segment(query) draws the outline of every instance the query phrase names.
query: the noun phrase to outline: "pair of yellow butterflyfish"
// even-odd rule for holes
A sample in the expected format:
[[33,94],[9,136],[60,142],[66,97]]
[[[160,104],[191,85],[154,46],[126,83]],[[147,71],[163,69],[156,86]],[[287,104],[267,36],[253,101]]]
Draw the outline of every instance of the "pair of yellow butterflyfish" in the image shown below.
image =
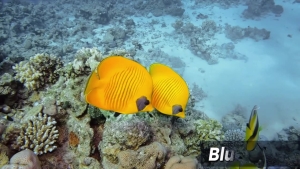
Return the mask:
[[110,56],[101,61],[96,69],[91,74],[88,80],[84,93],[86,102],[101,109],[108,110],[124,114],[133,114],[139,112],[145,112],[154,110],[154,108],[163,114],[172,115],[183,118],[185,117],[185,110],[189,96],[189,91],[188,86],[182,77],[169,67],[159,63],[155,63],[151,65],[149,71],[140,64],[130,59],[120,56]]

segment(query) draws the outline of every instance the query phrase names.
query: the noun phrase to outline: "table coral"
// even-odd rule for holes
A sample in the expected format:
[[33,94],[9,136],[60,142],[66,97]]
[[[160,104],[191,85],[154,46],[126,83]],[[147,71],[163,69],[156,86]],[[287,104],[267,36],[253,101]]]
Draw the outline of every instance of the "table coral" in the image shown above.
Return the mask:
[[40,155],[49,152],[51,152],[58,147],[54,145],[59,135],[55,125],[56,125],[56,120],[51,117],[46,115],[46,114],[42,115],[40,112],[37,116],[33,116],[27,123],[24,123],[23,127],[20,133],[20,135],[17,139],[17,144],[20,145],[20,149],[29,149],[33,150],[35,154]]
[[23,61],[19,63],[14,66],[13,67],[16,73],[15,78],[16,79],[25,84],[23,85],[30,90],[35,90],[42,87],[43,86],[48,83],[52,83],[56,82],[59,76],[58,72],[56,71],[62,67],[62,63],[60,59],[55,57],[55,56],[44,53],[39,53],[32,57],[27,61]]

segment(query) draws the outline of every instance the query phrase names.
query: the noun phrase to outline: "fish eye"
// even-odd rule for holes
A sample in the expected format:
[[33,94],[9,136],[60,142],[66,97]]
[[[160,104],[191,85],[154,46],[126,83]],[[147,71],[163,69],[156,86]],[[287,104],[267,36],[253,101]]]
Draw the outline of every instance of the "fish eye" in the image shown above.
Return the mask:
[[150,103],[149,99],[148,101],[147,99],[144,103],[145,105],[149,105]]
[[181,108],[179,108],[179,112],[183,112],[183,109]]

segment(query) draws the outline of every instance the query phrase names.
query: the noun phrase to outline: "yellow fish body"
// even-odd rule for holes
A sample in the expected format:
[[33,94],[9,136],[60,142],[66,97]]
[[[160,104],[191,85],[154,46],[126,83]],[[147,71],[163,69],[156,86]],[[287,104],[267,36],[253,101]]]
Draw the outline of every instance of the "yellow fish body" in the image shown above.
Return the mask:
[[177,116],[177,117],[185,118],[185,109],[188,101],[189,95],[189,90],[187,85],[183,78],[173,70],[169,67],[159,63],[155,63],[150,66],[150,74],[152,78],[153,82],[153,91],[151,104],[160,112],[164,114]]
[[259,136],[259,124],[257,112],[257,106],[253,106],[255,107],[252,109],[251,115],[247,124],[246,129],[246,134],[245,138],[246,142],[246,148],[248,151],[252,151],[256,146]]
[[138,63],[134,61],[121,56],[110,56],[100,62],[98,66],[91,74],[89,78],[84,92],[85,96],[86,102],[96,107],[106,110],[114,111],[120,113],[127,114],[131,114],[136,113],[140,111],[151,111],[155,108],[150,104],[152,94],[153,84],[152,79],[147,69]]

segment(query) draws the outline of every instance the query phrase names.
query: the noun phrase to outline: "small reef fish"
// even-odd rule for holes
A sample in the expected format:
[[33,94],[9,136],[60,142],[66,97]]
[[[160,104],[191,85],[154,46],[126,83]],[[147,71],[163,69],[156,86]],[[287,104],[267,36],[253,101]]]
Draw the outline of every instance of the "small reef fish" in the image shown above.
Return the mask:
[[[261,148],[257,142],[258,141],[260,128],[259,127],[258,115],[257,113],[258,107],[255,105],[251,112],[251,114],[249,120],[249,121],[246,126],[246,134],[245,138],[246,142],[246,150],[249,151],[249,152],[254,150],[256,146],[257,145],[260,149],[262,152],[264,160],[264,164],[262,168],[262,169],[266,169],[267,168],[267,164],[265,152],[263,148]],[[254,164],[250,163],[242,165],[237,161],[235,162],[234,162],[230,165],[229,169],[261,169],[258,167]]]
[[258,109],[256,105],[255,105],[251,112],[251,114],[249,120],[249,121],[246,126],[246,133],[245,137],[246,143],[246,149],[249,151],[251,151],[256,147],[259,136],[259,123],[258,119],[257,110]]
[[0,115],[0,119],[4,119],[9,121],[13,121],[13,118],[7,115]]
[[114,111],[119,113],[126,114],[131,114],[139,112],[152,111],[154,108],[150,103],[152,95],[153,84],[152,79],[147,69],[140,64],[134,61],[124,57],[120,56],[110,56],[100,62],[98,66],[91,74],[88,80],[84,93],[86,102],[96,107],[106,110]]
[[165,65],[159,63],[155,63],[151,65],[149,71],[153,81],[153,91],[151,104],[160,112],[167,115],[173,115],[181,118],[185,118],[185,109],[188,101],[189,95],[189,90],[187,84],[182,77],[169,67]]

